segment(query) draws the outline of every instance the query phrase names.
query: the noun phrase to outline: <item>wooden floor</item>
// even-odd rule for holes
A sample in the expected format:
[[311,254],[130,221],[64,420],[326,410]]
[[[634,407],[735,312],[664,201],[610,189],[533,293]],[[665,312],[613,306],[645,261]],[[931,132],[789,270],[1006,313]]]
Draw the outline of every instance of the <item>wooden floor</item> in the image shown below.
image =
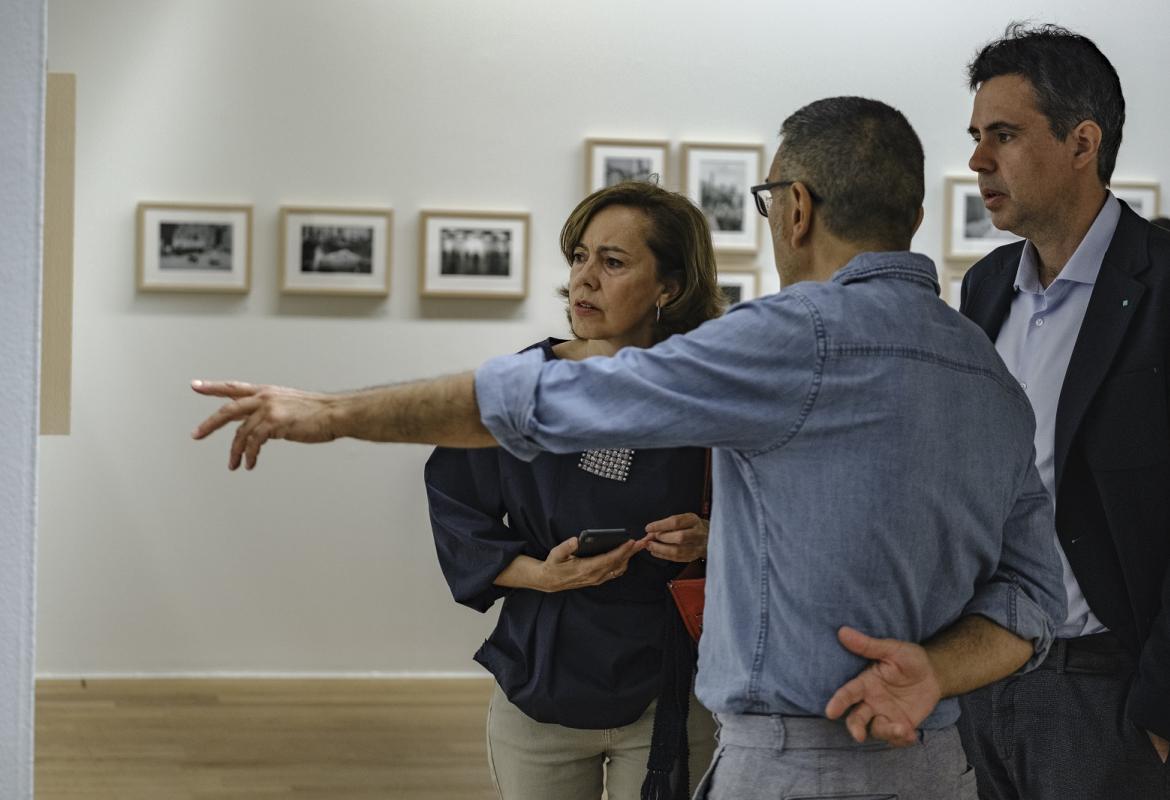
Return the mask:
[[36,800],[232,800],[393,798],[399,800],[490,800],[495,797],[485,761],[484,728],[490,680],[252,680],[39,682],[36,692]]

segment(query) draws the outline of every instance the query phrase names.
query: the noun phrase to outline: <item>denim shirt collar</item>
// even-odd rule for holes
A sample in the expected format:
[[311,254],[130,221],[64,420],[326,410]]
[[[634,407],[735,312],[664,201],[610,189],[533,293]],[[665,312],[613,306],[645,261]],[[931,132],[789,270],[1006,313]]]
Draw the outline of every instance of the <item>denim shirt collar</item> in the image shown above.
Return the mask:
[[878,277],[901,279],[921,283],[931,288],[936,295],[940,294],[940,287],[935,266],[929,257],[908,251],[860,252],[833,275],[831,281],[846,284]]

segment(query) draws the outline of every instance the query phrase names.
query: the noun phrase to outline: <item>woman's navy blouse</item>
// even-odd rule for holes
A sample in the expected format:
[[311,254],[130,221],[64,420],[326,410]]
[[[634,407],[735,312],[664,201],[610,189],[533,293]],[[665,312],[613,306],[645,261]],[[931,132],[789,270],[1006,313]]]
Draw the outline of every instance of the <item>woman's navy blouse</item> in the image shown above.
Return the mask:
[[[640,717],[659,692],[665,614],[676,613],[665,585],[684,565],[653,558],[647,551],[635,555],[625,575],[598,586],[551,593],[496,587],[492,581],[521,553],[543,561],[554,546],[588,528],[624,528],[640,539],[647,523],[672,515],[700,511],[705,471],[703,449],[687,448],[636,451],[627,482],[600,477],[578,468],[579,454],[542,454],[530,463],[519,460],[500,449],[436,449],[426,464],[425,475],[434,538],[441,567],[456,601],[482,612],[504,598],[496,628],[475,655],[475,660],[490,670],[509,699],[534,720],[576,728],[599,729],[628,725]],[[535,344],[552,360],[557,338]]]

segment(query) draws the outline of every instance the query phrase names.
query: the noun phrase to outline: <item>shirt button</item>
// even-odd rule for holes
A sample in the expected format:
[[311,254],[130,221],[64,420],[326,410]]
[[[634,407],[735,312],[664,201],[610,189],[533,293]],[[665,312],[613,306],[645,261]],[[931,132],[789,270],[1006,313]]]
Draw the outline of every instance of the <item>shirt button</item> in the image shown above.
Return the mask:
[[1040,318],[1035,321],[1035,325],[1038,327],[1043,326],[1044,322],[1044,318]]
[[1026,390],[1028,388],[1028,384],[1025,382],[1020,381],[1020,387]]

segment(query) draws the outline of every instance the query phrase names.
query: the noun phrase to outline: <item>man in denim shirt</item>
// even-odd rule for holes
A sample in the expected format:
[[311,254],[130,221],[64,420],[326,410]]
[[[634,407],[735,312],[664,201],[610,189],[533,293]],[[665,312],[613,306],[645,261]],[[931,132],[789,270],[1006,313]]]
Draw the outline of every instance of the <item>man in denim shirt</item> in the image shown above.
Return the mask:
[[[323,441],[345,435],[377,440],[489,446],[498,443],[520,457],[606,446],[653,448],[687,444],[713,446],[715,491],[709,550],[706,615],[696,692],[722,723],[720,747],[696,797],[724,798],[849,796],[916,798],[974,798],[975,787],[955,730],[958,706],[952,697],[1043,659],[1064,608],[1060,566],[1052,539],[1051,506],[1033,462],[1033,417],[1026,397],[984,334],[939,300],[936,272],[929,259],[905,251],[921,218],[923,155],[917,135],[900,113],[874,100],[833,98],[808,105],[786,120],[767,182],[753,189],[759,210],[768,217],[784,291],[734,308],[723,318],[648,349],[625,348],[612,358],[550,363],[533,353],[494,359],[470,375],[345,395],[324,396],[243,384],[196,384],[197,392],[236,398],[194,431],[199,439],[232,420],[241,419],[229,465],[252,464],[267,438]],[[863,741],[867,733],[905,747]],[[848,710],[848,726],[828,719]]]

